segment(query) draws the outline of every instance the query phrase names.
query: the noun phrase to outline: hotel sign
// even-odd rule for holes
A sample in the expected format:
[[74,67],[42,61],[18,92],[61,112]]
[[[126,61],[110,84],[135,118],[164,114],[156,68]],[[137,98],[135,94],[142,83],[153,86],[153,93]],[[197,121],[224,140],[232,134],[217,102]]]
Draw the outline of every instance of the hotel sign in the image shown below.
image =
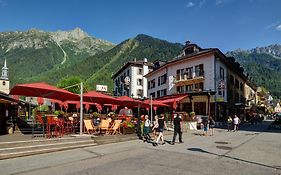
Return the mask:
[[107,88],[108,89],[106,85],[96,85],[96,91],[100,91],[107,92]]

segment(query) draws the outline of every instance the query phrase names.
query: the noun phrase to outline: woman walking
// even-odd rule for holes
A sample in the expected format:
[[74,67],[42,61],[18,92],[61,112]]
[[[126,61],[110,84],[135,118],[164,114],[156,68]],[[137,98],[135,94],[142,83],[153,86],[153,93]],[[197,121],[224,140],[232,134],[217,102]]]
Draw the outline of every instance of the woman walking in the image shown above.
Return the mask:
[[152,132],[153,130],[154,141],[156,142],[158,134],[157,135],[158,131],[158,125],[159,127],[158,121],[158,117],[156,114],[155,118],[155,122],[154,120],[153,125]]
[[165,144],[164,139],[164,137],[163,132],[165,127],[166,129],[166,124],[164,118],[164,114],[161,114],[159,119],[158,120],[158,129],[159,135],[157,139],[155,144],[158,145],[161,138],[161,143],[164,144]]

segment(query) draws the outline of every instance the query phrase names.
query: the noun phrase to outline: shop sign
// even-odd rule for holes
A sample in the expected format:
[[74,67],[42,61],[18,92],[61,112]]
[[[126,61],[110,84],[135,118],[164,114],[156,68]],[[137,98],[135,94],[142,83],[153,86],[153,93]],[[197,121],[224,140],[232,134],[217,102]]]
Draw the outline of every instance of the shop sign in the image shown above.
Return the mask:
[[107,92],[107,86],[105,85],[96,85],[96,91],[100,91]]

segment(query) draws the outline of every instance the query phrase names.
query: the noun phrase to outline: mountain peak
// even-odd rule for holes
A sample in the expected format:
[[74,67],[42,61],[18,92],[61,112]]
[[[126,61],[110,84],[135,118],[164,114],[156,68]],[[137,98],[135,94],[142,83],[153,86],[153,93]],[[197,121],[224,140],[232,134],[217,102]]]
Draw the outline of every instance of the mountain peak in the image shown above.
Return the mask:
[[76,27],[75,29],[68,31],[62,31],[60,30],[56,32],[51,32],[52,37],[56,42],[60,43],[61,41],[68,40],[76,42],[77,41],[84,40],[82,39],[90,37],[89,35],[80,28]]
[[68,33],[72,34],[71,35],[73,39],[74,38],[78,40],[85,39],[83,38],[89,37],[88,33],[87,33],[80,28],[78,27],[77,27]]

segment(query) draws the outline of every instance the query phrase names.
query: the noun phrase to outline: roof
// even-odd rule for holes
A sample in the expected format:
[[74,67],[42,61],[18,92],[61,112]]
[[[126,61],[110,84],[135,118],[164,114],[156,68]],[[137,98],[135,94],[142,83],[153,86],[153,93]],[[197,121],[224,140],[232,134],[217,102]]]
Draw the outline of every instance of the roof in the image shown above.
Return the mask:
[[215,49],[202,49],[201,51],[195,52],[191,54],[186,55],[179,57],[176,58],[176,59],[169,61],[165,64],[162,65],[157,69],[145,75],[145,77],[146,77],[166,67],[173,64],[186,60],[195,58],[196,57],[207,54],[210,54],[215,52]]
[[128,67],[130,66],[141,67],[144,65],[146,65],[151,68],[155,67],[154,66],[154,64],[150,62],[146,62],[138,60],[139,61],[130,61],[128,62],[115,73],[112,77],[113,78],[114,78],[118,75]]

